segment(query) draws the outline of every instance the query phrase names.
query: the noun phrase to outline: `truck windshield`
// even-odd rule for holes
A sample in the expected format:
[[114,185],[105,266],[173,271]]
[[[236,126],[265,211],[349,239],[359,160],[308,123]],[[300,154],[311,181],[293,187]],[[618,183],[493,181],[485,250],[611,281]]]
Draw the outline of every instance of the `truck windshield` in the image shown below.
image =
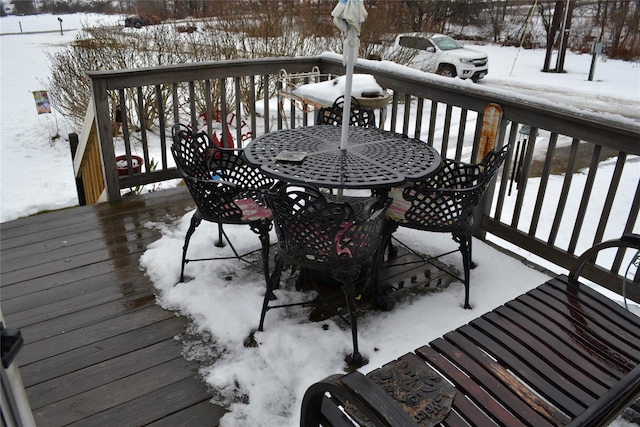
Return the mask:
[[449,37],[445,36],[441,36],[443,37],[436,37],[432,38],[432,41],[442,50],[447,51],[445,50],[450,50],[462,48],[462,45],[461,45],[453,39]]

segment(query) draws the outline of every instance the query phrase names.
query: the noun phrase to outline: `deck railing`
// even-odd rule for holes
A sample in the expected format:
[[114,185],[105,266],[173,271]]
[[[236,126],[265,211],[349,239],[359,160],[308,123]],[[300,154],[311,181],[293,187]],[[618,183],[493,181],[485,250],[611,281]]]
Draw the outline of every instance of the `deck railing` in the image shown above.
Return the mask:
[[[533,98],[464,81],[426,74],[385,62],[358,60],[354,72],[374,75],[379,84],[393,93],[388,109],[385,128],[424,140],[445,156],[469,162],[476,156],[484,107],[491,102],[501,104],[504,113],[498,136],[498,145],[512,143],[511,157],[505,163],[500,179],[486,198],[482,215],[476,223],[478,237],[484,238],[487,233],[567,269],[583,251],[594,244],[638,229],[637,219],[640,208],[640,174],[633,175],[631,184],[620,185],[623,174],[638,169],[637,157],[640,153],[640,125],[630,119],[612,119],[606,115],[587,112]],[[249,128],[252,137],[277,129],[313,124],[313,115],[292,105],[279,108],[268,100],[279,98],[279,71],[284,68],[289,73],[307,72],[317,66],[322,74],[342,75],[344,71],[340,55],[326,54],[316,57],[218,61],[141,69],[89,72],[92,83],[96,127],[100,146],[107,199],[115,202],[127,188],[173,179],[179,176],[169,155],[171,125],[178,122],[217,133],[225,146],[233,138],[237,146],[243,146]],[[583,270],[586,277],[621,294],[621,275],[629,260],[619,252],[612,261],[600,260]],[[125,175],[117,176],[114,146],[114,125],[117,115],[121,123],[122,143],[129,166]],[[145,164],[138,174],[131,162],[133,151],[140,152]],[[603,174],[598,167],[603,156],[611,158],[611,173]],[[548,192],[550,181],[562,180],[559,194]],[[581,199],[578,212],[571,212],[570,201],[574,197]],[[640,302],[640,291],[631,287],[626,295]],[[160,153],[155,169],[150,168],[152,150]],[[605,180],[606,193],[594,193],[593,188]],[[575,171],[582,167],[583,180],[573,179]],[[587,217],[587,210],[597,213]]]

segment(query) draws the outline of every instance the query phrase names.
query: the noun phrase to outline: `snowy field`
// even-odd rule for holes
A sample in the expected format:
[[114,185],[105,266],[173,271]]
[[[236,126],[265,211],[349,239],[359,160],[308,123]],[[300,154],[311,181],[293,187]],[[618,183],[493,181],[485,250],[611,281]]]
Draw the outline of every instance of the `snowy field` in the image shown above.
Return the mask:
[[[63,35],[59,33],[60,26],[56,15],[10,16],[0,18],[0,82],[0,165],[0,221],[7,221],[44,210],[77,205],[77,200],[67,136],[71,132],[79,133],[80,129],[71,129],[55,111],[55,98],[51,100],[54,110],[52,114],[37,114],[32,92],[45,89],[48,81],[49,67],[46,56],[67,45],[84,24],[111,23],[124,18],[117,16],[72,14],[63,16]],[[640,123],[640,65],[623,61],[598,59],[594,81],[587,81],[591,59],[591,55],[577,55],[569,53],[565,62],[566,74],[540,73],[544,57],[544,50],[519,50],[513,47],[481,46],[490,56],[490,74],[478,84],[482,87],[498,87],[518,93],[532,94],[543,99],[615,115],[620,112]],[[59,135],[59,139],[51,140],[54,135]],[[30,32],[50,31],[44,34]]]

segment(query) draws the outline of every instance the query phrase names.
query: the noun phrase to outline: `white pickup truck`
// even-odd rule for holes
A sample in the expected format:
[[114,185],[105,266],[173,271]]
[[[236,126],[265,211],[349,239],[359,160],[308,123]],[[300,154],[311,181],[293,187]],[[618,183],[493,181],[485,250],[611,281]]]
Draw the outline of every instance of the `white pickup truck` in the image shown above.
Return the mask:
[[396,37],[394,48],[394,53],[409,61],[408,66],[427,72],[431,72],[450,77],[470,78],[475,82],[485,76],[488,72],[488,57],[486,53],[465,47],[450,37],[442,34],[409,33],[411,34],[401,34]]

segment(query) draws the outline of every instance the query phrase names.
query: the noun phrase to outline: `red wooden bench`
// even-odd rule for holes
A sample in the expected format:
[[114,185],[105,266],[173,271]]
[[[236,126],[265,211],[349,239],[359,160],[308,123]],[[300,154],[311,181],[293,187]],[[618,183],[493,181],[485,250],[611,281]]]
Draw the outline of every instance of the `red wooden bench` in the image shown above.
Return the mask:
[[622,239],[602,243],[584,253],[568,276],[558,276],[430,343],[366,375],[356,372],[331,376],[313,385],[307,391],[302,403],[301,426],[353,426],[352,419],[358,424],[378,426],[485,425],[516,426],[605,426],[640,396],[640,318],[601,294],[578,282],[577,278],[588,259],[604,247],[640,247],[640,235],[625,235]]

